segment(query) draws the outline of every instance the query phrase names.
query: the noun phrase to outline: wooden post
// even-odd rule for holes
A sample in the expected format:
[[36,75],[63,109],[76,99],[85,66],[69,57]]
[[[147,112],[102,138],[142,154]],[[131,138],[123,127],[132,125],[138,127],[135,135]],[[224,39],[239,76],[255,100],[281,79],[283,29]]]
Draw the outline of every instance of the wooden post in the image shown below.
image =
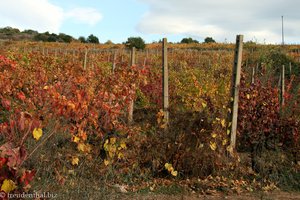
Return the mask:
[[73,51],[72,56],[72,61],[74,64],[75,60],[75,50],[73,48],[72,53]]
[[[129,102],[128,113],[128,123],[129,125],[132,124],[133,120],[133,115],[134,105],[134,101],[133,99]],[[132,47],[131,52],[131,63],[130,61],[131,66],[134,66],[135,64],[135,51],[136,51],[135,47]]]
[[239,89],[240,85],[240,77],[242,61],[243,41],[243,35],[237,35],[236,40],[236,44],[234,61],[233,70],[232,82],[231,99],[231,115],[230,119],[231,121],[230,140],[230,144],[233,149],[235,149],[236,145],[237,122],[238,112]]
[[278,88],[280,88],[281,84],[281,71],[280,73],[278,83]]
[[168,79],[168,68],[167,51],[167,38],[163,38],[162,45],[162,59],[163,67],[162,65],[163,81],[162,85],[163,89],[163,105],[164,117],[164,121],[167,125],[166,127],[168,126],[169,122],[169,96]]
[[117,51],[114,51],[113,63],[112,68],[112,73],[114,73],[116,67],[116,63]]
[[255,80],[255,67],[252,67],[252,76],[251,83],[254,84]]
[[135,65],[135,56],[136,48],[134,47],[132,47],[131,52],[131,63],[130,61],[131,66]]
[[121,55],[121,63],[125,62],[124,61],[124,52],[126,55],[126,51],[122,50]]
[[281,80],[281,105],[283,106],[285,102],[284,96],[285,92],[285,67],[286,66],[282,65]]
[[87,66],[87,57],[88,51],[86,47],[84,59],[84,64],[83,69],[86,70]]

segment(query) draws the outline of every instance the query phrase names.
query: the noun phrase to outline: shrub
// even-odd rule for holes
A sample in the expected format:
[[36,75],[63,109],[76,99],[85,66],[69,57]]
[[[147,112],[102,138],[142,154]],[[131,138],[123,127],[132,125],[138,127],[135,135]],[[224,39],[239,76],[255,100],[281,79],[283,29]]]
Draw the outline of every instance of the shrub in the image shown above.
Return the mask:
[[141,50],[145,49],[146,45],[145,46],[145,41],[140,37],[129,37],[125,43],[126,47],[129,48],[135,47],[137,49],[141,49]]

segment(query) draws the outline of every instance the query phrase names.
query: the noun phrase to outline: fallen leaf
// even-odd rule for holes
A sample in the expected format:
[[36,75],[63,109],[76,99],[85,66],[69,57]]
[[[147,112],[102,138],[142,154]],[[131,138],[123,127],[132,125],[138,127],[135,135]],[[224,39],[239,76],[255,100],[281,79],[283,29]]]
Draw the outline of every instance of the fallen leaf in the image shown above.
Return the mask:
[[174,176],[177,176],[178,174],[178,172],[177,171],[173,171],[170,173]]
[[34,139],[39,140],[43,133],[43,132],[41,128],[34,128],[33,133],[32,132]]
[[222,127],[225,128],[226,126],[226,120],[224,119],[222,119],[221,122]]
[[210,147],[214,152],[217,148],[217,144],[214,142],[210,142]]
[[79,158],[77,157],[73,157],[72,160],[72,165],[78,165],[79,162]]
[[76,143],[78,143],[80,140],[80,138],[76,136],[73,136],[72,141]]
[[105,159],[104,162],[105,166],[108,166],[110,162],[109,161]]
[[16,184],[11,180],[9,179],[5,179],[3,182],[2,187],[1,185],[1,190],[7,193],[11,192],[12,191],[16,188]]

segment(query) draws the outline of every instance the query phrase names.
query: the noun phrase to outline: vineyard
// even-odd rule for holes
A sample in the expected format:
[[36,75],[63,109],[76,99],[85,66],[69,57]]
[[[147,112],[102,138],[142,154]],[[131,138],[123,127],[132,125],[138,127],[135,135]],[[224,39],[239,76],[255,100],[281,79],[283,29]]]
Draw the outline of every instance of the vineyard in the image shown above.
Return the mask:
[[[169,44],[163,49],[161,44],[149,44],[145,50],[126,49],[123,45],[97,45],[74,43],[68,45],[57,43],[7,42],[0,46],[0,166],[1,170],[0,181],[2,192],[13,194],[40,192],[57,193],[59,199],[119,198],[119,195],[129,195],[133,193],[154,192],[215,194],[220,192],[226,194],[237,194],[256,191],[293,190],[299,191],[300,179],[300,145],[299,134],[300,106],[299,102],[300,88],[300,46],[288,46],[244,44],[239,85],[233,86],[234,68],[235,44]],[[231,137],[233,124],[230,117],[233,113],[233,101],[232,92],[233,88],[238,88],[238,109],[236,133],[236,145],[232,145]],[[162,68],[165,63],[168,68],[168,79],[164,79]],[[163,93],[166,81],[168,85],[168,93]]]

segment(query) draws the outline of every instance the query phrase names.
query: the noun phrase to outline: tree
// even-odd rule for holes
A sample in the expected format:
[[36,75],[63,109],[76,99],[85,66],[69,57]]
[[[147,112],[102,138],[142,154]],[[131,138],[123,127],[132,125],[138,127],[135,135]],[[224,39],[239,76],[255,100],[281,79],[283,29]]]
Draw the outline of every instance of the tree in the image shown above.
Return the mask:
[[58,40],[58,35],[54,33],[53,33],[49,35],[47,41],[50,42],[57,42]]
[[46,34],[42,33],[38,33],[38,34],[34,36],[34,40],[39,41],[47,42],[46,41],[48,40],[48,36]]
[[216,43],[216,41],[211,37],[207,37],[204,39],[204,43]]
[[180,43],[190,44],[191,43],[199,43],[199,41],[195,40],[190,37],[188,38],[183,38]]
[[114,44],[111,40],[107,40],[105,43],[105,44],[110,45]]
[[99,44],[99,40],[98,37],[97,37],[92,34],[90,35],[89,35],[86,41],[89,43],[94,43]]
[[140,37],[129,37],[125,43],[125,46],[128,48],[136,47],[134,48],[138,49],[145,49],[146,45],[144,40]]
[[2,28],[0,29],[0,33],[2,33],[8,35],[8,36],[11,35],[20,33],[20,30],[16,28],[8,27],[4,27],[6,28]]
[[58,36],[59,40],[66,43],[70,43],[74,38],[72,36],[62,33],[61,32]]
[[38,32],[34,30],[29,29],[25,29],[27,30],[22,31],[22,33],[31,34],[31,35],[38,34]]
[[82,43],[87,43],[86,38],[83,36],[81,36],[77,39]]

